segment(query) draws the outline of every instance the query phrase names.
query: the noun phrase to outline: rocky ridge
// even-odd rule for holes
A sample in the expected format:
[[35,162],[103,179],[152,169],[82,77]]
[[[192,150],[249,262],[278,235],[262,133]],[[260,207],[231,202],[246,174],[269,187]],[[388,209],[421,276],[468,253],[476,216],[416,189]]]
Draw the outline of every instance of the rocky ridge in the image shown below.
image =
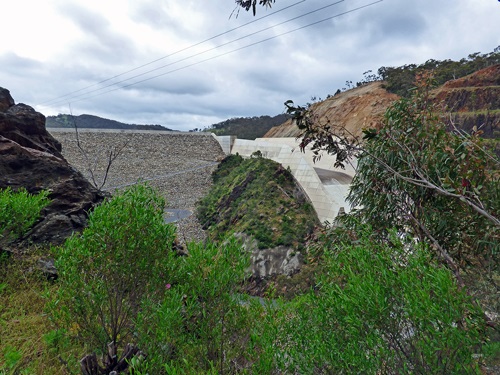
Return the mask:
[[42,217],[22,240],[37,243],[49,242],[57,244],[61,243],[74,232],[80,230],[86,225],[87,213],[96,204],[103,200],[104,195],[95,188],[76,170],[66,161],[61,152],[61,144],[45,130],[45,116],[37,112],[30,106],[23,104],[16,104],[7,89],[0,88],[0,190],[9,187],[13,189],[25,188],[30,194],[36,194],[43,190],[48,190],[51,202],[42,212]]
[[[484,138],[500,138],[500,65],[495,65],[480,70],[465,77],[448,81],[443,85],[431,91],[431,99],[443,116],[445,122],[469,133],[476,127],[481,130]],[[329,120],[334,124],[344,126],[353,136],[360,136],[364,128],[378,128],[382,126],[384,113],[389,106],[400,97],[385,90],[383,81],[377,81],[344,92],[312,105],[312,109],[318,117],[319,123],[325,123]],[[290,120],[283,124],[273,128],[266,133],[264,137],[296,137],[300,135],[300,129]]]

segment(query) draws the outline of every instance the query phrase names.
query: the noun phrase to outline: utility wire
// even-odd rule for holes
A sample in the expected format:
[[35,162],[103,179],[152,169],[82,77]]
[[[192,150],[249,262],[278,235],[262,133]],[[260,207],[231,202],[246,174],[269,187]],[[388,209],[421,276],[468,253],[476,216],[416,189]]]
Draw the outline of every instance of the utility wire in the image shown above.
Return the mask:
[[[298,19],[320,11],[338,4],[346,0],[339,0],[335,2],[295,17],[246,35],[208,49],[164,65],[133,76],[90,91],[77,95],[72,95],[69,99],[75,99],[95,92],[100,91],[113,86],[132,80],[132,79],[141,77],[153,72],[157,71],[176,64],[193,58],[212,51],[236,42],[247,38],[282,25]],[[54,105],[61,104],[67,101],[68,99],[62,99],[53,104]]]
[[176,55],[180,53],[188,50],[225,35],[274,15],[278,13],[293,7],[297,5],[306,1],[307,0],[302,0],[297,2],[286,7],[246,23],[234,28],[218,34],[202,41],[196,43],[187,47],[183,48],[172,53],[159,58],[124,72],[98,82],[75,91],[73,91],[50,100],[40,103],[40,105],[46,104],[71,95],[88,89],[102,84],[109,81],[127,74],[138,70],[153,64],[160,61]]
[[230,54],[277,38],[319,24],[344,15],[358,11],[384,1],[385,0],[378,0],[359,7],[355,8],[349,10],[314,22],[276,35],[249,44],[206,59],[171,70],[163,73],[125,85],[93,95],[84,97],[72,102],[77,102],[89,99],[122,89],[126,88],[160,77],[194,66],[198,65],[205,62],[213,60],[220,57],[225,56]]

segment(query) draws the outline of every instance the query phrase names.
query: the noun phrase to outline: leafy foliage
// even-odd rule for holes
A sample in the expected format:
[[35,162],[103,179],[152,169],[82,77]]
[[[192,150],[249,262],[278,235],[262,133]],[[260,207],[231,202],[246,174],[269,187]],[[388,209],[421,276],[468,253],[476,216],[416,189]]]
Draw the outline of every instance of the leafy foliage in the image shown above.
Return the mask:
[[50,311],[56,323],[78,335],[81,340],[94,348],[105,349],[107,343],[113,341],[118,344],[129,338],[133,330],[133,321],[137,315],[141,304],[146,299],[157,300],[161,297],[162,286],[170,276],[171,258],[173,257],[172,246],[175,236],[175,227],[164,223],[163,212],[165,202],[149,186],[135,185],[119,195],[97,207],[89,216],[88,226],[81,235],[73,235],[61,248],[56,249],[57,257],[56,266],[60,274],[60,286],[56,297],[50,307]]
[[296,106],[293,101],[289,100],[284,103],[287,109],[287,113],[291,115],[301,132],[297,138],[300,139],[299,147],[302,152],[309,146],[314,154],[313,161],[319,160],[323,152],[336,156],[336,160],[334,166],[336,168],[340,167],[344,169],[346,163],[358,155],[360,151],[360,140],[354,136],[341,124],[336,124],[327,119],[323,123],[320,119],[311,109],[311,103],[305,107],[301,106]]
[[428,99],[428,83],[424,77],[418,84],[419,88],[410,99],[402,99],[394,103],[387,111],[385,125],[376,135],[367,140],[358,163],[358,169],[353,181],[350,194],[348,198],[353,205],[359,207],[358,214],[371,223],[378,232],[393,227],[439,247],[442,257],[444,249],[462,265],[482,259],[486,260],[498,253],[499,206],[500,200],[498,178],[498,160],[484,149],[482,140],[476,135],[448,132],[445,125],[438,118]]
[[148,354],[149,359],[146,364],[137,366],[136,370],[144,371],[145,369],[159,373],[163,370],[186,374],[214,372],[221,373],[235,373],[235,366],[244,366],[246,353],[248,349],[248,337],[254,326],[251,322],[250,304],[244,296],[237,294],[239,287],[245,278],[249,263],[249,254],[242,251],[240,244],[233,238],[217,244],[190,244],[188,248],[189,256],[176,259],[175,271],[168,280],[165,296],[161,303],[148,305],[139,316],[138,331],[141,346]]
[[[360,221],[371,225],[378,242],[383,244],[390,236],[389,228],[395,228],[400,235],[422,244],[428,244],[434,255],[427,259],[446,265],[453,274],[458,286],[475,294],[478,304],[494,315],[498,313],[499,304],[493,301],[498,291],[498,264],[500,220],[499,163],[498,158],[488,152],[480,131],[473,131],[469,134],[459,130],[449,131],[431,103],[429,90],[432,85],[432,76],[424,74],[418,76],[411,97],[398,100],[387,110],[384,125],[380,131],[366,129],[364,141],[347,139],[342,128],[331,126],[330,122],[320,123],[309,108],[297,107],[289,102],[289,106],[304,129],[305,145],[311,144],[314,151],[337,155],[337,163],[348,162],[351,157],[358,157],[358,167],[350,191],[349,200],[357,208],[353,214],[345,216],[339,223],[356,231]],[[366,337],[359,340],[365,343],[375,338]],[[491,324],[490,318],[485,315],[484,320]],[[390,358],[385,358],[382,363],[390,363]],[[427,373],[424,366],[422,372]]]
[[431,59],[422,64],[409,64],[399,67],[382,67],[378,69],[378,74],[382,80],[386,81],[386,86],[387,90],[400,96],[405,97],[411,96],[412,90],[417,75],[421,74],[425,71],[429,72],[432,71],[437,85],[440,85],[450,80],[463,77],[483,68],[500,63],[500,48],[497,47],[494,51],[486,54],[474,53],[459,61],[445,60],[442,61]]
[[36,195],[29,194],[24,188],[14,192],[11,188],[0,190],[0,241],[11,241],[23,235],[29,230],[39,217],[42,209],[51,202],[48,198],[49,192],[43,191]]
[[[240,294],[240,287],[247,275],[249,256],[233,237],[216,243],[189,244],[187,256],[176,256],[172,250],[173,228],[163,223],[162,213],[163,201],[147,186],[135,186],[98,207],[90,216],[89,226],[82,235],[73,237],[59,251],[60,282],[52,286],[55,298],[50,303],[52,317],[63,326],[39,335],[45,340],[39,340],[54,362],[57,354],[70,372],[77,360],[66,357],[73,350],[66,334],[76,335],[92,349],[112,338],[112,321],[122,322],[116,341],[133,340],[147,353],[146,358],[132,358],[130,372],[137,374],[310,373],[479,373],[475,353],[480,353],[485,331],[480,309],[456,282],[449,270],[437,264],[424,244],[406,241],[392,230],[382,239],[371,227],[360,225],[338,230],[323,238],[322,266],[316,270],[319,282],[307,294],[286,302],[280,300],[252,299]],[[0,368],[19,371],[23,368],[30,372],[27,361],[32,355],[22,349],[10,335],[7,347],[0,358]],[[12,326],[10,316],[2,309],[0,331],[4,340],[5,327]],[[238,158],[224,166],[238,169],[245,161]],[[484,354],[496,355],[495,345],[487,345]],[[121,304],[129,315],[117,315],[115,307]],[[41,366],[41,373],[49,373]]]
[[372,236],[372,228],[366,227],[356,233],[356,243],[344,238],[335,245],[325,244],[324,267],[317,289],[274,312],[268,316],[266,331],[274,334],[263,339],[262,353],[256,367],[268,370],[272,364],[285,373],[358,373],[369,374],[392,373],[436,374],[451,373],[479,373],[478,366],[472,355],[483,338],[483,324],[481,312],[466,293],[457,286],[450,271],[434,263],[425,247],[406,244],[392,231],[389,242],[382,243]]
[[219,166],[213,175],[214,185],[208,195],[200,202],[197,214],[200,221],[209,232],[214,240],[222,239],[232,232],[242,232],[255,237],[259,244],[259,248],[268,248],[280,245],[297,247],[307,236],[318,223],[314,210],[296,184],[291,173],[277,163],[262,157],[256,157],[245,160],[237,155],[229,155]]

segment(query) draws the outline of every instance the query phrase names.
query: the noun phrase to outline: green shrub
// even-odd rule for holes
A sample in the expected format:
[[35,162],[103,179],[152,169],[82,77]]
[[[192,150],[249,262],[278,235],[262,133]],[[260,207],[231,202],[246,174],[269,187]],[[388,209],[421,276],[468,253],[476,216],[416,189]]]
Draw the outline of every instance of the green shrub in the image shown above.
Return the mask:
[[249,254],[243,251],[239,242],[233,238],[218,244],[190,244],[188,248],[189,256],[178,259],[178,266],[175,273],[171,275],[164,300],[158,304],[149,305],[139,316],[138,333],[140,339],[140,347],[148,353],[148,360],[142,366],[156,373],[161,373],[162,368],[167,374],[206,373],[217,370],[221,373],[234,373],[234,364],[244,365],[248,338],[254,324],[250,324],[251,305],[238,291],[249,266]]
[[22,236],[29,230],[39,217],[42,209],[50,203],[47,191],[43,191],[36,195],[31,195],[24,188],[14,191],[10,188],[0,190],[0,241],[10,241]]
[[[239,156],[230,155],[223,161],[213,175],[214,184],[209,193],[198,203],[197,216],[200,222],[208,232],[212,240],[220,240],[235,232],[242,232],[257,239],[259,248],[269,248],[281,245],[297,248],[319,223],[315,212],[312,206],[308,204],[304,195],[300,194],[295,181],[291,172],[272,160],[266,159],[257,153],[255,157],[248,159],[243,159]],[[282,220],[283,216],[289,217],[286,221]]]
[[107,343],[114,341],[118,345],[129,338],[134,329],[133,322],[144,299],[159,300],[164,289],[163,287],[170,278],[173,254],[172,245],[175,238],[175,227],[164,223],[163,212],[165,202],[149,186],[137,185],[130,188],[99,206],[89,216],[88,226],[81,235],[75,235],[68,239],[64,245],[56,250],[56,266],[59,272],[60,289],[49,307],[54,321],[75,334],[93,349],[98,348],[104,350]]
[[372,230],[368,230],[356,244],[344,243],[326,251],[324,255],[325,266],[317,290],[288,304],[288,311],[283,310],[278,317],[282,321],[276,322],[276,318],[267,322],[276,333],[276,338],[267,341],[267,348],[257,366],[271,363],[287,373],[359,373],[368,374],[391,373],[439,374],[452,373],[478,373],[478,367],[473,355],[480,346],[483,338],[483,315],[466,293],[457,286],[450,271],[435,264],[425,247],[416,246],[408,247],[394,234],[390,243],[380,244],[370,239]]

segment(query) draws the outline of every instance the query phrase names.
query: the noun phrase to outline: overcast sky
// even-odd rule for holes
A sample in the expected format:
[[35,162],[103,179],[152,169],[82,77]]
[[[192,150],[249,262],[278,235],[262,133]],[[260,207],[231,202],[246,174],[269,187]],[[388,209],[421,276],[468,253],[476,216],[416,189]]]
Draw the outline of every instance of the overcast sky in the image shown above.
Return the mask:
[[382,66],[398,66],[410,63],[422,63],[429,59],[460,59],[474,52],[489,53],[500,44],[500,2],[496,0],[386,0],[368,5],[377,0],[347,0],[338,2],[323,0],[277,0],[272,9],[259,8],[256,17],[242,10],[236,18],[234,0],[0,0],[2,4],[0,18],[0,86],[9,89],[16,103],[27,103],[47,116],[61,113],[92,114],[129,123],[160,124],[176,130],[202,128],[229,118],[278,114],[283,112],[285,100],[291,99],[300,104],[306,103],[312,96],[325,97],[344,87],[347,80],[359,81],[367,69],[375,71]]

